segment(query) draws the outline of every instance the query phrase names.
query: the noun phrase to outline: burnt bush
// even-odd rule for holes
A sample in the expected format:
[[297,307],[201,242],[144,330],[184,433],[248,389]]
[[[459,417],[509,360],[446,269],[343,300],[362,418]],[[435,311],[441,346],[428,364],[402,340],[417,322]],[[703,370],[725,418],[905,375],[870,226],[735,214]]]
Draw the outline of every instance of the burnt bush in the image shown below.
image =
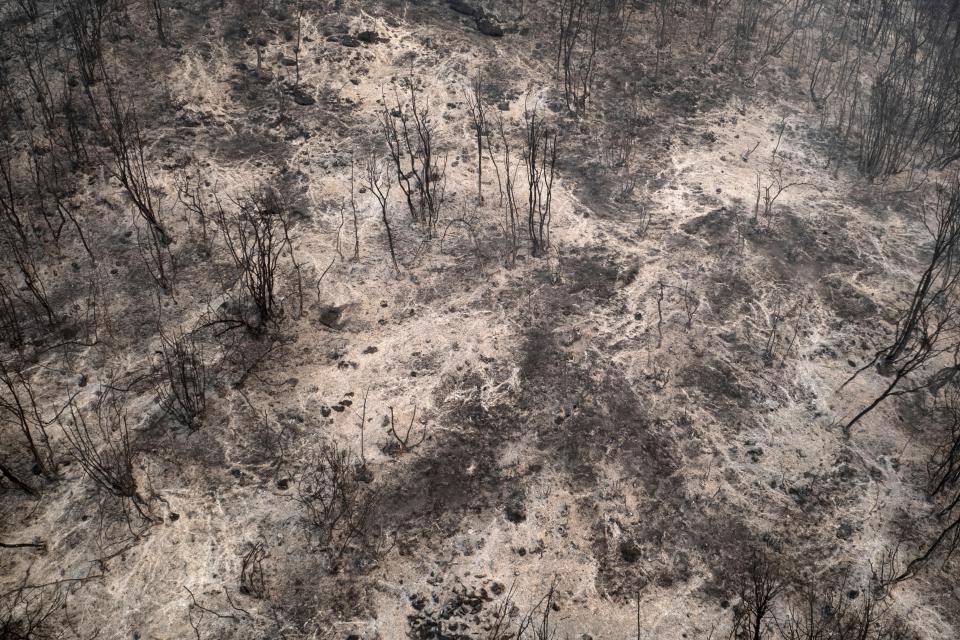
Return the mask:
[[[303,296],[300,266],[296,261],[291,233],[290,213],[285,199],[279,189],[268,185],[234,200],[234,208],[226,208],[217,199],[213,219],[220,231],[230,258],[236,268],[243,304],[252,310],[252,314],[242,318],[247,327],[259,334],[272,327],[276,328],[289,310],[296,309],[299,316],[302,312]],[[288,289],[289,281],[293,281],[293,290]]]
[[134,472],[134,463],[137,453],[131,442],[126,410],[121,399],[107,392],[95,401],[92,411],[83,411],[75,401],[71,400],[64,415],[58,419],[70,453],[97,488],[119,499],[125,507],[129,504],[144,521],[151,521],[149,502],[143,495]]
[[190,429],[200,428],[206,405],[207,369],[204,360],[202,347],[193,334],[187,333],[176,329],[169,335],[160,328],[161,349],[160,353],[159,372],[161,380],[158,389],[160,404],[164,411],[182,425]]
[[320,535],[321,544],[325,545],[335,559],[339,559],[353,545],[362,543],[367,533],[367,524],[374,508],[376,493],[367,483],[369,479],[362,464],[350,451],[333,446],[324,446],[303,471],[298,485],[298,500],[304,509],[307,520]]

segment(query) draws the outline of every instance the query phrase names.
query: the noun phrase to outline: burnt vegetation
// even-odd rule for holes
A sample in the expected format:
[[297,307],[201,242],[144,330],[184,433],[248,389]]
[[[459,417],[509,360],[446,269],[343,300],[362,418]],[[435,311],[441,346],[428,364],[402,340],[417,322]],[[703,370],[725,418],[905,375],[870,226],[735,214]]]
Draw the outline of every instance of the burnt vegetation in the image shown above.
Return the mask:
[[[0,639],[114,636],[319,638],[333,628],[346,637],[549,639],[574,635],[594,590],[611,610],[632,612],[621,636],[654,637],[645,599],[685,584],[682,605],[709,602],[709,614],[675,632],[752,640],[908,640],[960,628],[960,610],[946,596],[953,587],[960,531],[960,3],[955,0],[453,0],[442,2],[279,0],[11,0],[0,12]],[[534,559],[582,561],[570,574],[596,573],[591,588],[547,573]],[[389,599],[406,614],[407,629],[384,629],[375,608]],[[774,423],[790,413],[808,432]],[[128,592],[137,616],[116,613]]]

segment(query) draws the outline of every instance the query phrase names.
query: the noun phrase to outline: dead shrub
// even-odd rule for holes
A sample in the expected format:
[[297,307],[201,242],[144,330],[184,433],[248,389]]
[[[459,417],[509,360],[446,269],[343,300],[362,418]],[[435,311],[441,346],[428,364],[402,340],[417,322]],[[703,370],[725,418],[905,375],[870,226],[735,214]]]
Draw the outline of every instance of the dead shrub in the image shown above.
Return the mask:
[[340,558],[351,545],[361,541],[365,534],[366,525],[374,504],[375,492],[364,482],[368,477],[362,464],[350,451],[333,446],[325,446],[309,464],[301,476],[298,489],[298,500],[305,509],[307,521],[320,533],[321,541],[332,553],[335,558]]

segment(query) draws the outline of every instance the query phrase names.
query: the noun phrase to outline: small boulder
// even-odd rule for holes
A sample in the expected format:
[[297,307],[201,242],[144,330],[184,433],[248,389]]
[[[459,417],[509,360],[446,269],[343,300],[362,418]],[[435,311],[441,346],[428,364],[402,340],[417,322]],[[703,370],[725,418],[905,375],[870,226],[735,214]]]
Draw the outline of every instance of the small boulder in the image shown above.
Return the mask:
[[476,13],[476,9],[469,3],[464,0],[449,0],[448,3],[451,9],[458,13],[468,16],[474,16]]
[[315,104],[316,100],[310,95],[306,93],[302,87],[293,87],[290,91],[291,98],[295,104],[302,106],[311,106]]
[[322,325],[335,330],[339,330],[343,329],[346,323],[346,313],[350,305],[328,305],[321,307],[318,320]]
[[360,46],[361,42],[357,37],[350,35],[342,35],[339,39],[340,44],[343,46],[353,48]]
[[631,539],[624,539],[619,542],[618,549],[622,559],[628,563],[633,563],[639,558],[641,551],[636,542]]
[[505,516],[507,520],[515,524],[523,522],[527,519],[525,507],[520,499],[514,496],[505,506]]
[[504,30],[501,24],[489,16],[484,16],[476,17],[476,25],[479,32],[492,37],[502,37],[504,34]]

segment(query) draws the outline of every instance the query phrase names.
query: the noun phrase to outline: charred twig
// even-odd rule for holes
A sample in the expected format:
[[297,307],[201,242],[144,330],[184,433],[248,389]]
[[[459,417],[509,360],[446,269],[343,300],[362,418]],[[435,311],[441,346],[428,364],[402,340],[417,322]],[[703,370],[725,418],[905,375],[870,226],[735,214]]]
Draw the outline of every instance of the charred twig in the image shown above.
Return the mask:
[[388,432],[396,441],[399,447],[399,453],[403,454],[411,451],[423,443],[426,437],[426,428],[421,432],[419,440],[411,443],[411,436],[417,412],[417,406],[414,405],[413,412],[403,436],[397,431],[396,426],[393,407],[389,407],[390,411],[390,427]]
[[266,556],[266,552],[262,542],[257,542],[251,546],[249,551],[244,554],[241,561],[240,588],[240,593],[260,599],[266,595],[266,588],[262,561]]

